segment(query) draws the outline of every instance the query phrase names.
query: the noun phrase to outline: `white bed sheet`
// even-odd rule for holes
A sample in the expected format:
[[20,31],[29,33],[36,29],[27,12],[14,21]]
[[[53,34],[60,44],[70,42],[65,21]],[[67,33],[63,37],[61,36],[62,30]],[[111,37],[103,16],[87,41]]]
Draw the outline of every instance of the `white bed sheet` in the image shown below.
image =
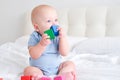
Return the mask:
[[[66,61],[68,59],[72,60],[73,62],[75,62],[76,65],[76,69],[77,69],[77,80],[120,80],[120,57],[115,55],[115,56],[110,56],[108,54],[91,54],[91,53],[77,54],[72,52],[71,53],[68,57],[65,58]],[[28,56],[27,43],[26,44],[28,37],[24,37],[24,39],[22,38],[22,40],[20,40],[21,38],[19,40],[16,40],[16,42],[8,42],[8,43],[6,43],[0,46],[0,76],[4,78],[4,80],[20,80],[20,77],[22,75],[23,69],[30,64],[28,62],[29,55]],[[18,41],[20,40],[21,42]]]

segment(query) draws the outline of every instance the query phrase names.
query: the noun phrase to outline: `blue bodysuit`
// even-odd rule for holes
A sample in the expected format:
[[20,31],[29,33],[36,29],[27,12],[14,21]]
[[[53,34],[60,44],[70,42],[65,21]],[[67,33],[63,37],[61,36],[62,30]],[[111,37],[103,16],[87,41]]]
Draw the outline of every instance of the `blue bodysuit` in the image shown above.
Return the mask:
[[[54,40],[51,40],[51,43],[47,46],[45,50],[42,54],[38,59],[32,59],[34,58],[30,57],[30,65],[38,68],[41,70],[42,70],[43,74],[47,76],[54,75],[56,75],[58,73],[58,69],[61,62],[61,57],[58,51],[58,49],[59,45],[58,47],[59,39],[57,36]],[[39,43],[42,37],[41,36],[38,32],[34,31],[31,35],[29,40],[28,43],[28,47],[33,46],[34,46]]]

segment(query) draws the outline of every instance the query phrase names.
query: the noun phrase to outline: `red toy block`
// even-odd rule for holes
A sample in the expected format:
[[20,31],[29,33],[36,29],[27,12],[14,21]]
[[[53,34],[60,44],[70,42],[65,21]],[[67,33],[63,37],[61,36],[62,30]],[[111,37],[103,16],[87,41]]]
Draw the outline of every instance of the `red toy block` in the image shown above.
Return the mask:
[[65,80],[65,76],[57,76],[53,78],[55,79],[53,80]]
[[49,77],[41,77],[40,80],[53,80]]
[[21,80],[32,80],[32,76],[21,76]]
[[3,80],[3,78],[0,78],[0,80]]

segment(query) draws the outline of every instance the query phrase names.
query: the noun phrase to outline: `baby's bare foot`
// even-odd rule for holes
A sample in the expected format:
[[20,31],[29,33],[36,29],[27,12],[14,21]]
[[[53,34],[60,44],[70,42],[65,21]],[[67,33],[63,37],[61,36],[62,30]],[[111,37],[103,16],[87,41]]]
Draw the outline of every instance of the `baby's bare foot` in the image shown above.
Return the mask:
[[66,80],[73,80],[73,76],[71,72],[68,72],[63,74],[64,75]]
[[54,80],[74,80],[74,76],[73,75],[71,72],[68,72],[61,74],[55,77]]
[[39,75],[33,75],[32,78],[32,80],[38,80],[43,76]]
[[34,75],[32,78],[32,80],[52,80],[50,77],[38,75]]

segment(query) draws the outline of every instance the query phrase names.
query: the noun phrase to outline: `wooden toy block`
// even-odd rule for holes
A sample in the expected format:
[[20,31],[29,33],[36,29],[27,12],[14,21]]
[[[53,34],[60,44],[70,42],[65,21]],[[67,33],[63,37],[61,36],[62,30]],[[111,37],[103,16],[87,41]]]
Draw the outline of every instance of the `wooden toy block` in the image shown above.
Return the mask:
[[41,77],[40,80],[53,80],[49,77]]
[[50,35],[50,39],[54,39],[55,37],[55,36],[52,30],[50,29],[48,30],[47,30],[43,33],[46,33],[49,37]]
[[54,77],[54,80],[65,80],[65,77],[63,76],[58,76]]
[[32,76],[21,76],[21,80],[32,80]]
[[52,25],[50,29],[52,30],[55,36],[58,36],[59,35],[58,26],[56,25]]

